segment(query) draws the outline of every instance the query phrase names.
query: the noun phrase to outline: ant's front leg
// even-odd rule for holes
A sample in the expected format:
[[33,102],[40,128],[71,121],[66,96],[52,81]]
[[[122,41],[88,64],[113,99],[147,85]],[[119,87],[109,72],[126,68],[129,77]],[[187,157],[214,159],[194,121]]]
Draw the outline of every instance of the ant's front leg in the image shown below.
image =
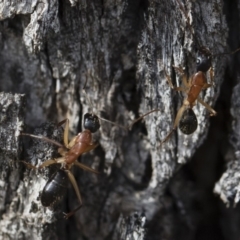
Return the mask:
[[71,148],[68,137],[69,133],[69,120],[68,118],[58,123],[58,126],[62,126],[61,125],[65,124],[64,130],[64,134],[63,138],[64,144],[67,149],[70,149]]
[[[176,72],[180,73],[181,77],[182,77],[182,81],[185,87],[188,89],[191,87],[191,77],[188,81],[188,78],[186,72],[182,69],[184,68],[180,67],[173,66],[173,68],[174,68]],[[185,91],[186,93],[186,90]]]
[[100,173],[96,170],[91,168],[84,164],[77,161],[76,162],[75,160],[74,165],[86,171],[92,172],[93,173],[98,174]]
[[[175,87],[172,82],[171,78],[167,73],[165,69],[164,68],[165,75],[168,82],[170,86],[173,90],[178,91],[186,92],[186,89],[185,89],[181,87]],[[183,79],[184,85],[188,87],[188,84],[186,79],[184,78],[187,76],[183,76]]]

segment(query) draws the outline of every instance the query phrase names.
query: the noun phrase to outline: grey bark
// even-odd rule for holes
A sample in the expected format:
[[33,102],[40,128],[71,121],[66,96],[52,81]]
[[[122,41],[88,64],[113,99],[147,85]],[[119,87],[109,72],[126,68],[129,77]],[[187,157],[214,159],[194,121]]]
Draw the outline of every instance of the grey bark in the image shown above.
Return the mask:
[[[238,179],[239,159],[239,84],[238,55],[217,55],[237,48],[239,43],[239,3],[235,1],[158,1],[154,0],[130,1],[125,0],[107,1],[37,1],[3,1],[0,5],[1,18],[0,65],[0,111],[1,129],[0,157],[1,161],[0,198],[0,238],[5,239],[182,239],[238,239],[239,211],[221,206],[220,197],[213,197],[213,189],[228,206],[233,201],[235,206],[239,201]],[[19,136],[21,130],[43,135],[62,142],[62,128],[57,127],[57,122],[69,117],[71,137],[82,130],[83,113],[90,112],[127,127],[133,120],[152,109],[160,109],[134,125],[132,131],[124,131],[116,125],[101,121],[101,129],[93,136],[100,146],[80,158],[82,162],[98,170],[103,174],[96,176],[74,168],[74,174],[79,185],[83,200],[83,207],[69,220],[63,220],[62,212],[74,209],[78,203],[73,188],[69,186],[68,193],[60,204],[51,209],[42,207],[39,198],[46,182],[56,170],[55,166],[39,171],[26,169],[21,159],[35,165],[58,156],[56,147],[48,143]],[[198,46],[207,46],[213,54],[214,86],[203,92],[201,96],[211,107],[216,103],[217,116],[211,119],[206,109],[198,103],[194,108],[199,123],[196,132],[187,137],[177,130],[166,144],[159,148],[159,144],[173,126],[176,114],[183,101],[182,95],[173,91],[166,80],[165,71],[171,76],[175,85],[181,85],[181,78],[174,72],[173,65],[184,67],[189,75],[194,74]],[[86,95],[82,88],[87,79]],[[225,160],[229,161],[225,172]]]

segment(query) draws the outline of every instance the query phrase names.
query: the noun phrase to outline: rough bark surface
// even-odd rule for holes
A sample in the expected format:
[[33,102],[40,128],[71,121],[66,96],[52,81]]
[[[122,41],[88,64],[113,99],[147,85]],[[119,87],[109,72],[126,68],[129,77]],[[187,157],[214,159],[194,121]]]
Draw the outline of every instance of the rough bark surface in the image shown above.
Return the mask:
[[[97,0],[9,1],[0,2],[0,50],[0,158],[0,239],[174,239],[229,239],[234,240],[239,238],[239,211],[235,207],[227,210],[227,206],[237,205],[240,199],[239,186],[239,148],[240,144],[239,54],[218,55],[239,48],[239,1],[228,1],[212,0],[208,1],[158,0],[115,0],[101,1]],[[69,185],[68,192],[60,204],[51,209],[41,206],[40,198],[42,189],[51,175],[57,170],[57,165],[40,171],[27,169],[20,159],[35,165],[58,156],[57,147],[43,141],[31,139],[25,136],[19,136],[21,131],[44,135],[62,143],[63,131],[56,123],[66,118],[70,119],[70,133],[72,137],[82,130],[83,113],[90,112],[123,126],[128,126],[133,120],[152,109],[159,109],[134,125],[131,131],[125,131],[116,125],[101,121],[101,128],[93,137],[100,144],[95,150],[83,155],[79,160],[101,172],[99,176],[77,169],[73,171],[81,191],[84,207],[68,220],[63,219],[62,213],[74,209],[78,204],[73,188]],[[185,136],[178,129],[166,143],[159,147],[160,142],[172,128],[176,114],[183,101],[183,94],[172,90],[167,82],[165,71],[172,77],[174,85],[181,86],[181,78],[174,70],[172,66],[184,67],[189,76],[195,73],[197,50],[201,45],[209,48],[213,54],[214,86],[203,92],[201,97],[219,113],[211,120],[207,110],[198,103],[194,108],[198,121],[198,128],[191,136]],[[86,82],[86,93],[82,90]]]

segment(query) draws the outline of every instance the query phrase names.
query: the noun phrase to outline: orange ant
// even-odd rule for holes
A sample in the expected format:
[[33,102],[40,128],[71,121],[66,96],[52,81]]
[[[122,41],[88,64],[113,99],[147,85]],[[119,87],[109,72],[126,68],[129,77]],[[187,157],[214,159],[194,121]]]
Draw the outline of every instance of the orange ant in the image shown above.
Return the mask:
[[[170,76],[165,72],[168,81],[171,88],[177,91],[184,91],[187,95],[181,107],[178,111],[176,118],[174,122],[174,126],[164,139],[162,140],[161,144],[167,141],[172,134],[176,129],[179,125],[179,128],[183,133],[188,135],[193,133],[197,128],[198,124],[196,116],[192,108],[196,105],[196,100],[200,103],[210,111],[210,116],[214,116],[218,113],[213,109],[199,97],[201,91],[208,88],[212,86],[213,78],[213,70],[211,66],[212,54],[207,48],[203,47],[198,51],[197,66],[197,72],[190,77],[189,81],[187,80],[187,76],[181,68],[173,67],[177,70],[182,74],[183,82],[186,88],[178,87],[174,87],[171,80]],[[211,84],[207,83],[206,72],[210,70]]]
[[[69,120],[67,119],[64,120],[57,125],[62,126],[65,122],[64,134],[63,138],[64,146],[60,143],[48,138],[43,136],[39,136],[27,133],[21,133],[21,135],[35,138],[46,141],[59,147],[58,152],[61,156],[60,158],[47,160],[38,167],[36,167],[26,162],[22,161],[30,168],[36,169],[40,169],[54,164],[61,164],[61,168],[49,179],[44,188],[41,195],[41,202],[43,206],[47,207],[51,206],[59,199],[63,196],[66,190],[68,183],[68,178],[73,186],[79,202],[79,206],[75,209],[68,213],[64,213],[66,220],[82,207],[81,195],[75,179],[71,171],[72,166],[74,165],[87,171],[98,174],[99,172],[77,161],[78,157],[85,153],[90,151],[95,148],[98,144],[92,143],[92,133],[95,133],[100,127],[99,119],[103,120],[112,124],[114,124],[126,130],[132,127],[133,124],[152,112],[157,110],[153,110],[137,119],[127,128],[112,122],[106,119],[101,118],[94,114],[88,113],[84,114],[84,131],[81,132],[76,136],[69,142],[68,140],[69,128]],[[86,97],[89,101],[91,103],[85,90],[86,82],[82,91],[86,94]]]
[[[185,72],[181,68],[173,66],[182,76],[184,87],[173,87],[172,81],[170,77],[164,69],[165,73],[168,82],[171,88],[177,91],[186,92],[187,96],[184,100],[182,105],[178,111],[175,119],[173,127],[167,135],[161,142],[160,145],[168,140],[172,134],[177,128],[178,126],[182,133],[189,135],[193,133],[197,129],[198,123],[196,116],[193,110],[193,108],[196,104],[197,101],[210,111],[210,116],[214,116],[218,113],[199,97],[202,90],[205,90],[213,85],[213,77],[214,73],[212,67],[212,56],[218,56],[223,55],[234,54],[240,50],[239,48],[231,52],[225,53],[211,54],[210,50],[203,46],[201,46],[198,40],[195,35],[189,20],[188,14],[187,14],[181,1],[177,0],[176,1],[185,18],[187,26],[190,32],[194,39],[194,41],[198,48],[198,52],[196,73],[191,76],[188,80]],[[210,71],[210,77],[211,81],[210,85],[207,81],[206,72]]]
[[26,162],[23,162],[29,167],[35,169],[40,169],[49,166],[53,164],[61,164],[61,168],[49,179],[44,188],[42,192],[41,198],[41,202],[43,206],[48,207],[54,204],[58,199],[62,197],[66,190],[69,179],[73,186],[79,202],[79,206],[75,209],[68,213],[64,213],[66,220],[82,207],[81,195],[76,181],[74,176],[71,171],[72,166],[74,165],[87,171],[98,174],[99,172],[77,161],[78,157],[84,153],[88,152],[95,148],[98,144],[92,143],[92,133],[96,132],[100,127],[99,119],[96,115],[88,113],[84,114],[84,131],[81,132],[76,136],[69,142],[68,138],[69,130],[69,121],[67,118],[58,124],[61,125],[65,123],[64,134],[63,139],[64,145],[46,137],[25,133],[21,133],[21,135],[28,136],[46,141],[51,143],[59,147],[58,152],[61,156],[60,158],[47,160],[38,167],[36,167]]

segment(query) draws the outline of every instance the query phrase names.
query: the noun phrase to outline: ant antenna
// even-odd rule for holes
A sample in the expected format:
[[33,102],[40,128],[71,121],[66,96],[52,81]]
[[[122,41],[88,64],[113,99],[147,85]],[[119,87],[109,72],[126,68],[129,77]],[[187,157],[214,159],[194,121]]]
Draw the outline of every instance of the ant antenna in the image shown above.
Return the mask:
[[128,127],[125,127],[116,123],[106,119],[99,117],[97,117],[101,120],[107,122],[113,125],[115,125],[127,131],[129,130]]
[[215,56],[228,55],[232,55],[239,51],[240,49],[240,48],[237,48],[237,49],[231,52],[227,52],[223,53],[214,54],[211,56]]
[[133,121],[128,127],[129,130],[131,130],[133,125],[140,120],[146,116],[154,112],[159,111],[161,110],[159,109],[154,109],[144,114],[138,118]]
[[[92,113],[93,111],[93,105],[86,91],[87,81],[88,83],[88,77],[86,77],[86,80],[84,84],[83,89],[82,89],[85,95],[87,100],[89,102],[91,109],[92,107]],[[118,124],[109,120],[102,118],[98,116],[97,117],[101,120],[107,122],[113,125],[115,125],[127,131],[128,131],[128,128]]]
[[86,86],[88,81],[88,77],[86,77],[86,80],[84,84],[83,89],[82,89],[89,104],[92,109],[92,113],[93,112],[93,108],[94,110],[93,105],[86,91]]
[[33,137],[32,138],[40,139],[44,141],[48,142],[57,146],[61,148],[65,148],[65,146],[57,142],[42,135],[35,135],[21,132],[21,135]]
[[[138,118],[133,121],[129,126],[125,127],[109,120],[102,118],[98,116],[99,119],[103,121],[107,122],[113,125],[115,125],[120,128],[125,129],[123,130],[127,131],[131,130],[133,125],[140,120],[146,116],[154,112],[159,111],[161,110],[159,109],[155,109],[153,110],[152,110],[144,114]],[[88,79],[87,77],[86,80],[84,84],[83,89],[82,89],[86,97],[92,108],[93,110],[93,106],[91,102],[89,97],[88,96],[86,91],[86,87]]]

